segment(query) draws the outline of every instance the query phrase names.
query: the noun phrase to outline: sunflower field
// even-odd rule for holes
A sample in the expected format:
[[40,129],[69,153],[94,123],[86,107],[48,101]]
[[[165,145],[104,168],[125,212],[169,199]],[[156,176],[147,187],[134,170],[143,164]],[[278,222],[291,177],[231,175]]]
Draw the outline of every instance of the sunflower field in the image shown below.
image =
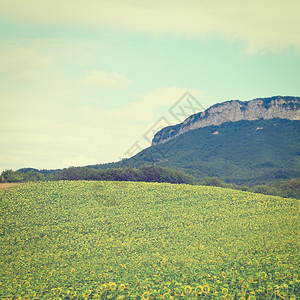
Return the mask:
[[300,239],[299,200],[254,194],[235,190],[212,187],[156,183],[126,182],[56,181],[24,184],[0,191],[0,299],[195,299],[300,299],[299,256]]

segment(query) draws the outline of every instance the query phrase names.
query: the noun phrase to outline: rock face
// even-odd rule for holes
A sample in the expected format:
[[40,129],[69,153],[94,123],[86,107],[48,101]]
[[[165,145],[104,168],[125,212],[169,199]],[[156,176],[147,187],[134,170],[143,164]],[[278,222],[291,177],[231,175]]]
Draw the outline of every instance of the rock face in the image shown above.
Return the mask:
[[290,97],[276,96],[276,97],[256,99],[244,102],[237,100],[228,101],[214,105],[202,112],[192,115],[181,123],[173,126],[169,126],[162,129],[156,133],[152,141],[152,145],[164,143],[182,134],[191,130],[212,125],[219,125],[226,122],[234,122],[242,120],[249,120],[249,121],[261,119],[271,119],[275,118],[295,120],[300,120],[300,97]]

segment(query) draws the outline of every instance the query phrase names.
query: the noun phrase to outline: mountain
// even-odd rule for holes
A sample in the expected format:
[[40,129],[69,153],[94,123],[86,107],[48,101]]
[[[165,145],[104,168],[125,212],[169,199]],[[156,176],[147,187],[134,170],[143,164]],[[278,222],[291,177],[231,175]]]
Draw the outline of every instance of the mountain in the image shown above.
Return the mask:
[[244,102],[237,100],[228,101],[214,105],[203,112],[200,112],[189,117],[181,123],[174,126],[168,126],[156,133],[152,141],[153,146],[166,142],[182,134],[198,128],[201,128],[213,125],[220,125],[226,122],[234,122],[242,120],[248,120],[250,121],[262,119],[270,119],[277,118],[295,120],[300,120],[300,97],[288,97],[276,96],[269,98],[260,98]]
[[247,185],[264,184],[280,179],[288,179],[300,177],[300,121],[276,118],[268,120],[257,120],[251,121],[243,120],[236,122],[225,122],[218,126],[214,125],[204,127],[189,131],[176,137],[172,140],[149,147],[130,159],[114,164],[107,165],[107,167],[134,166],[150,163],[154,163],[159,166],[165,166],[180,169],[197,177],[210,177],[215,176],[229,183],[243,184]]
[[[300,97],[287,97],[278,96],[270,98],[258,99],[245,102],[234,100],[214,105],[205,111],[188,117],[185,121],[177,125],[164,128],[155,135],[151,146],[129,159],[124,159],[119,162],[87,166],[87,168],[101,169],[127,167],[137,167],[148,164],[179,169],[198,178],[217,177],[226,182],[246,185],[250,186],[260,184],[273,183],[281,179],[289,179],[300,177]],[[60,170],[41,170],[48,173],[58,174]]]
[[142,151],[133,157],[120,162],[98,166],[102,168],[130,166],[139,166],[145,164],[155,164],[159,166],[170,167],[180,169],[199,178],[215,176],[229,183],[252,185],[273,182],[279,179],[288,179],[300,177],[300,97],[289,97],[277,96],[269,98],[262,98],[244,102],[236,100],[223,102],[212,106],[205,111],[190,116],[182,123],[164,128],[155,134],[152,142],[152,146]]

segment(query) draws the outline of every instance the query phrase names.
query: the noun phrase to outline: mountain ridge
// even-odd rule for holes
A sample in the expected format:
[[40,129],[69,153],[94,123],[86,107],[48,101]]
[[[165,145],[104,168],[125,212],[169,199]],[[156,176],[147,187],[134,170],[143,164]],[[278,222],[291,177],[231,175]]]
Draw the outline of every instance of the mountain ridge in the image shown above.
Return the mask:
[[152,142],[152,146],[165,143],[170,140],[188,131],[213,125],[220,125],[226,122],[235,122],[243,120],[252,121],[262,119],[272,119],[276,118],[294,120],[300,120],[300,97],[286,96],[272,96],[274,97],[262,98],[257,98],[249,101],[231,100],[213,105],[204,111],[192,115],[187,118],[181,123],[163,128],[155,134]]
[[180,169],[189,174],[202,178],[215,176],[228,183],[244,184],[248,185],[263,184],[280,179],[288,179],[300,177],[300,121],[276,118],[268,120],[252,120],[254,121],[243,120],[235,122],[226,122],[220,125],[213,125],[189,131],[172,140],[148,148],[125,162],[129,165],[150,163],[154,163],[160,166],[176,168]]

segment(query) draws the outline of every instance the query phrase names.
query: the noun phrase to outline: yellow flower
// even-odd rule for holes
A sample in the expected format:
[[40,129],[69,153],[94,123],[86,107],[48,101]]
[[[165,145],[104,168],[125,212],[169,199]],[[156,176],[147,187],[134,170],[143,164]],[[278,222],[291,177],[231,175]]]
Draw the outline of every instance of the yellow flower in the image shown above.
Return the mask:
[[171,299],[172,298],[170,294],[168,293],[164,293],[163,295],[163,299]]
[[199,295],[203,293],[203,287],[204,286],[200,285],[196,287],[195,290],[197,293],[198,295],[199,293]]
[[125,289],[125,285],[124,284],[120,284],[118,289],[122,291]]
[[228,293],[228,289],[227,288],[223,288],[222,291],[223,294],[227,294]]
[[192,291],[192,287],[188,285],[186,287],[185,285],[184,291],[186,294],[190,294]]
[[77,296],[77,292],[75,292],[77,291],[73,292],[73,295],[72,293],[71,295],[72,291],[68,290],[67,293],[71,299]]
[[117,286],[118,285],[114,282],[111,282],[109,283],[110,287],[111,290],[116,290]]
[[266,272],[262,271],[261,274],[260,272],[261,278],[266,278],[267,276]]
[[60,288],[53,288],[52,291],[53,295],[59,295],[61,293],[62,289]]
[[146,293],[145,291],[142,295],[142,299],[149,299],[150,297],[150,293],[146,291]]

